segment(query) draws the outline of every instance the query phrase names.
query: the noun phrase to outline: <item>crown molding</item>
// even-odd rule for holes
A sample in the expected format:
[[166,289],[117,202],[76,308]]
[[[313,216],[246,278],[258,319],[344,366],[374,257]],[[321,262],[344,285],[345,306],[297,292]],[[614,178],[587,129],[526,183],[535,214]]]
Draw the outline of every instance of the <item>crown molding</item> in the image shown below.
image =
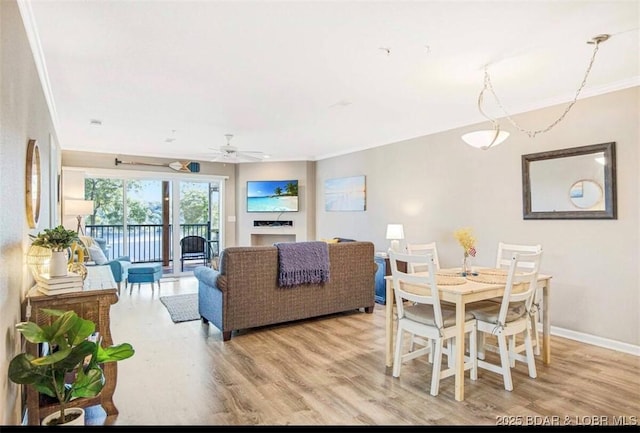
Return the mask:
[[54,135],[58,137],[58,117],[48,75],[45,59],[43,53],[37,28],[31,6],[31,0],[17,0],[18,7],[22,18],[25,30],[27,36],[43,91],[50,113],[54,130]]

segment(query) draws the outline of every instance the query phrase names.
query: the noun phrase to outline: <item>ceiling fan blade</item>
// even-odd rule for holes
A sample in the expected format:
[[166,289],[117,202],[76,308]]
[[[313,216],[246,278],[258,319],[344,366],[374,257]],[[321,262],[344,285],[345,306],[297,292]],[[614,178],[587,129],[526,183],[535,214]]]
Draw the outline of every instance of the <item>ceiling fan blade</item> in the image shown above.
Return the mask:
[[247,151],[241,150],[236,147],[231,145],[230,141],[233,136],[232,134],[224,134],[227,140],[227,144],[223,145],[216,149],[210,147],[209,150],[214,154],[214,158],[210,160],[213,161],[234,163],[241,162],[246,162],[263,161],[265,153],[261,151]]
[[261,156],[250,155],[243,151],[242,152],[238,152],[238,157],[247,161],[263,161],[263,157]]

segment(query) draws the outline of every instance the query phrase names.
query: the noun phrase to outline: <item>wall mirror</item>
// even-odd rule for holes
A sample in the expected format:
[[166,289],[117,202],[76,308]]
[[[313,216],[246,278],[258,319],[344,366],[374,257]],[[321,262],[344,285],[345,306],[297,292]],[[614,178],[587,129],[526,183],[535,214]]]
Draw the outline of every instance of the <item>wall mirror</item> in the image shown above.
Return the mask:
[[36,228],[39,220],[41,200],[41,166],[39,149],[36,140],[29,140],[27,148],[25,179],[26,203],[26,212],[29,228]]
[[611,142],[579,147],[522,155],[522,171],[523,215],[524,219],[617,219],[615,142]]

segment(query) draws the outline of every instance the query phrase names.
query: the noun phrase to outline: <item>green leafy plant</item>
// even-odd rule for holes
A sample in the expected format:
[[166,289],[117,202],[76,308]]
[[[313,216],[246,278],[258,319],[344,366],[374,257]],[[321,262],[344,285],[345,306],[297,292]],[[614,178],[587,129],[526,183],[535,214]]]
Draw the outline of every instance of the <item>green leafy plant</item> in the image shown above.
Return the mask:
[[44,231],[37,234],[33,241],[33,245],[51,249],[53,251],[63,251],[68,248],[71,247],[74,242],[79,240],[77,233],[72,230],[67,230],[62,224],[52,229],[44,229]]
[[60,405],[60,413],[56,423],[62,423],[65,418],[65,408],[72,399],[79,397],[93,397],[99,395],[105,384],[105,376],[100,364],[128,359],[135,353],[131,344],[125,343],[103,348],[100,341],[94,341],[95,323],[80,317],[73,311],[62,311],[50,309],[42,309],[44,313],[57,318],[49,325],[39,326],[33,322],[21,322],[16,325],[17,330],[30,342],[36,344],[47,343],[49,352],[39,357],[26,353],[17,354],[9,363],[8,378],[15,383],[34,386],[38,392],[57,399]]

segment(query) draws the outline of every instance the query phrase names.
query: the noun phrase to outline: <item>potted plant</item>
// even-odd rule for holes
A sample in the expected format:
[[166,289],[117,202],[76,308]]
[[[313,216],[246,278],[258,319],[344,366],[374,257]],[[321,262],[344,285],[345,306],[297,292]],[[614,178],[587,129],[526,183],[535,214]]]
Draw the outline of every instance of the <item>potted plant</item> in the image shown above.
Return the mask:
[[36,235],[32,245],[38,246],[51,249],[52,253],[49,269],[50,276],[54,277],[67,275],[67,258],[66,253],[67,249],[71,247],[73,243],[79,240],[77,233],[72,230],[67,230],[62,224],[52,229],[46,229]]
[[38,392],[57,399],[61,408],[54,416],[49,425],[63,424],[70,421],[67,406],[72,399],[80,397],[95,397],[100,393],[106,383],[101,364],[127,359],[135,353],[130,343],[124,343],[108,347],[102,347],[100,338],[95,335],[95,323],[80,317],[73,311],[62,311],[50,309],[44,309],[45,314],[57,317],[50,325],[39,326],[33,322],[21,322],[16,325],[17,330],[30,342],[36,344],[46,343],[48,349],[44,355],[38,357],[28,353],[20,353],[11,360],[8,372],[9,379],[14,383],[34,386]]

